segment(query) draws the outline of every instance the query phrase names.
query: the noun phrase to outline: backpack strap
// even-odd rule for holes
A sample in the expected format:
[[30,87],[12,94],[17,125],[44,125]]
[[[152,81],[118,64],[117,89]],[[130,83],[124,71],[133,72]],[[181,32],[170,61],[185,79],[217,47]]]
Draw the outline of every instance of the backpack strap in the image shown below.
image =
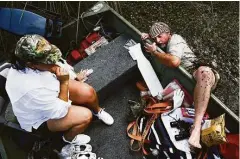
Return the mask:
[[163,102],[161,103],[157,103],[147,107],[144,109],[144,112],[148,114],[159,114],[167,112],[172,108],[172,104],[169,102]]
[[130,123],[127,128],[127,132],[129,137],[133,139],[138,141],[142,141],[142,136],[139,135],[139,129],[136,121],[134,121]]
[[146,100],[147,104],[148,105],[144,108],[144,112],[150,116],[148,119],[142,134],[141,135],[140,129],[138,125],[140,117],[137,118],[136,121],[131,122],[128,126],[127,129],[127,133],[130,138],[131,138],[130,145],[130,149],[133,151],[138,151],[142,149],[144,155],[148,155],[149,153],[145,150],[144,145],[146,143],[150,143],[150,141],[145,139],[147,136],[151,127],[154,123],[157,118],[158,118],[160,114],[168,111],[172,108],[172,104],[169,102],[167,102],[157,103],[157,100],[155,98],[148,96],[146,96],[142,97]]
[[144,142],[143,141],[145,141],[146,138],[152,125],[153,123],[154,125],[154,121],[158,118],[159,114],[153,114],[149,120],[147,121],[146,125],[142,134],[142,152],[143,150],[144,155],[148,155],[149,153],[145,150],[144,146]]
[[141,149],[141,145],[142,137],[139,130],[138,122],[139,118],[137,118],[137,120],[130,123],[127,128],[127,133],[130,138],[131,138],[130,143],[130,149],[133,151],[139,151]]
[[[127,133],[130,138],[131,138],[130,143],[130,149],[133,151],[137,151],[141,150],[142,146],[143,148],[144,143],[150,143],[150,141],[145,139],[146,137],[145,135],[144,139],[142,134],[141,136],[140,130],[138,124],[138,122],[140,118],[137,118],[137,120],[130,123],[127,128]],[[145,133],[147,134],[149,130],[146,130],[149,128],[146,128],[147,126],[145,128],[143,132],[143,134]],[[151,125],[150,126],[151,128]]]

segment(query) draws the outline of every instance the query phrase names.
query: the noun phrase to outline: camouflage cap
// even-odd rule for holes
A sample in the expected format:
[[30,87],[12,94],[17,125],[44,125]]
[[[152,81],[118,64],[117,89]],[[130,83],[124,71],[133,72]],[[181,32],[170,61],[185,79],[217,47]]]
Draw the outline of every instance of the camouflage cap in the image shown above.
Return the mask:
[[59,48],[58,48],[54,45],[50,44],[45,38],[39,35],[34,34],[32,35],[26,35],[21,38],[20,39],[17,43],[15,51],[15,55],[22,60],[26,62],[34,62],[48,64],[54,64],[60,60],[58,59],[61,59],[62,54]]

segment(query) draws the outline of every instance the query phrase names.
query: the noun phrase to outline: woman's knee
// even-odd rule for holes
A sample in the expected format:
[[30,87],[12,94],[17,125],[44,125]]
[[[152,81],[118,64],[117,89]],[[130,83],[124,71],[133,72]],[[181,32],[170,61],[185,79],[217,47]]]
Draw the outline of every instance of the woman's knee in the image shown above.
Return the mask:
[[93,117],[92,113],[89,109],[85,109],[87,110],[81,113],[82,117],[83,115],[84,121],[82,121],[86,124],[89,124],[92,120]]
[[72,115],[76,117],[76,119],[75,119],[78,123],[79,124],[89,124],[92,120],[93,116],[91,111],[89,109],[85,108],[81,109],[73,109],[69,111],[75,111],[71,113],[75,115]]
[[89,85],[85,85],[84,88],[79,88],[78,93],[80,97],[83,97],[85,102],[87,103],[91,103],[95,101],[97,97],[96,98],[96,93],[94,89],[94,88]]
[[74,80],[70,80],[69,86],[69,90],[70,94],[75,95],[77,94],[79,97],[79,95],[83,96],[84,95],[88,96],[92,96],[95,92],[94,88],[89,85],[88,84],[79,82]]
[[91,111],[88,109],[84,107],[76,106],[71,106],[68,111],[67,115],[65,117],[58,119],[51,119],[47,121],[48,127],[50,130],[51,131],[55,132],[56,131],[64,131],[68,130],[73,127],[79,125],[88,125],[91,121],[93,116]]

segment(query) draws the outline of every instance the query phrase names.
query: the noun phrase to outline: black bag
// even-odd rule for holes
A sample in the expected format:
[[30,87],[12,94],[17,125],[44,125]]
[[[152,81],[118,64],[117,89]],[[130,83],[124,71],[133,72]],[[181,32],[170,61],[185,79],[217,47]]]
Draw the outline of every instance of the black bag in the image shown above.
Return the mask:
[[[151,127],[147,139],[151,141],[150,144],[146,144],[145,147],[148,152],[150,152],[149,155],[148,155],[143,156],[147,159],[165,159],[169,158],[178,159],[185,159],[186,157],[186,153],[175,148],[175,147],[171,141],[161,119],[161,117],[158,117],[155,121]],[[193,153],[192,156],[193,158]]]
[[39,141],[35,141],[34,145],[33,145],[32,149],[28,154],[28,155],[27,159],[56,159],[58,158],[57,153],[53,151],[52,143],[51,140],[43,140]]

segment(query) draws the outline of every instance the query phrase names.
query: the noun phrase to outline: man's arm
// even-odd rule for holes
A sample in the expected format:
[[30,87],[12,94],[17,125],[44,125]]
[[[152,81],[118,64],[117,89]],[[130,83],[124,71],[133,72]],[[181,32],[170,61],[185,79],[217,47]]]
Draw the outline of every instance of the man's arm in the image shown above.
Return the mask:
[[180,65],[181,61],[179,57],[169,54],[165,53],[159,53],[158,51],[154,51],[150,53],[157,58],[161,63],[169,67],[178,67]]
[[150,53],[151,55],[156,56],[157,59],[163,64],[169,67],[174,67],[174,68],[179,66],[181,62],[181,59],[180,58],[169,53],[165,53],[159,52],[158,53],[156,43],[151,44],[153,45],[147,44],[145,46],[146,51]]
[[[157,50],[157,46],[155,42],[152,44],[145,43],[147,44],[144,46],[146,50],[146,52],[150,53],[151,55],[156,56],[157,59],[163,64],[169,67],[178,67],[180,65],[181,61],[181,59],[177,56],[175,56],[169,53],[159,52]],[[148,39],[146,38],[150,38],[149,34],[144,33],[143,32],[141,36],[142,40]]]

